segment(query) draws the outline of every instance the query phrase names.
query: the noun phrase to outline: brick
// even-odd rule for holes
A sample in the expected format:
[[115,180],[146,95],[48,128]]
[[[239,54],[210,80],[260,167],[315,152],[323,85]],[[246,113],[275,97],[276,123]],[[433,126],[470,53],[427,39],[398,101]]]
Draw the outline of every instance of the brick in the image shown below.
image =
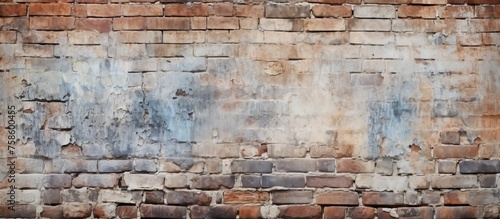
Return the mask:
[[260,206],[241,206],[239,209],[239,218],[244,219],[248,219],[263,218],[262,214],[261,213]]
[[176,16],[197,17],[205,17],[209,16],[209,7],[206,5],[196,5],[190,6],[183,4],[174,4],[170,5],[170,4],[165,6],[165,16]]
[[234,6],[235,12],[235,16],[240,17],[245,17],[260,18],[264,17],[264,6],[262,5],[236,5]]
[[77,20],[76,18],[75,29],[77,30],[96,31],[102,33],[106,33],[111,31],[112,25],[112,21],[111,19],[91,18],[78,18]]
[[364,5],[362,6],[354,6],[354,17],[359,18],[395,18],[396,10],[394,6],[390,6],[386,5],[387,6],[379,5]]
[[399,6],[398,9],[398,17],[401,18],[420,18],[429,19],[436,18],[438,10],[438,6]]
[[312,202],[313,198],[313,192],[311,191],[274,191],[276,192],[272,192],[272,203],[275,204],[308,204]]
[[459,163],[459,167],[460,173],[465,174],[476,173],[500,173],[500,160],[465,160],[467,161],[462,161]]
[[[263,30],[280,31],[302,31],[303,29],[303,22],[302,20],[294,19],[265,19],[263,18],[259,20],[259,28]],[[274,144],[272,145],[276,145],[278,144]]]
[[345,20],[341,19],[335,19],[323,18],[321,19],[308,19],[304,20],[304,30],[312,32],[315,31],[341,31],[345,30]]
[[195,204],[201,206],[205,206],[210,205],[211,199],[206,193],[201,193],[199,194],[195,192],[185,191],[171,191],[173,192],[168,192],[166,196],[167,204],[174,205],[193,205]]
[[468,192],[464,191],[451,191],[443,194],[444,200],[444,204],[447,205],[468,205]]
[[472,6],[447,6],[443,8],[442,7],[442,11],[439,16],[443,18],[457,18],[459,19],[470,18],[474,17],[474,7]]
[[262,178],[262,187],[265,188],[269,188],[277,186],[288,187],[296,187],[301,188],[305,186],[305,177],[301,175],[263,175]]
[[191,25],[191,29],[194,30],[205,30],[207,26],[207,18],[205,17],[192,17],[191,19],[190,17]]
[[72,13],[74,17],[87,17],[87,6],[85,5],[73,5]]
[[396,42],[395,41],[395,37],[393,33],[383,32],[349,32],[350,40],[349,40],[351,44],[372,45],[384,45],[388,44]]
[[[43,206],[43,210],[40,214],[41,217],[48,218],[63,218],[63,206],[59,205],[55,206]],[[36,212],[35,213],[36,215]]]
[[197,189],[201,189],[216,190],[221,188],[222,187],[229,188],[233,188],[235,181],[235,176],[231,175],[221,175],[219,176],[197,176],[192,179],[192,183],[191,187]]
[[436,20],[412,19],[400,19],[395,21],[394,19],[392,29],[396,32],[444,32],[448,33],[467,32],[468,28],[467,21],[463,20],[452,19]]
[[66,189],[62,190],[61,194],[62,198],[62,202],[65,203],[73,202],[76,203],[87,203],[91,201],[89,198],[89,189],[87,188],[78,188],[80,189],[74,188],[69,188],[71,189]]
[[54,55],[54,46],[52,45],[34,45],[24,44],[23,46],[22,44],[22,49],[16,50],[14,56],[19,57],[53,57]]
[[185,218],[187,211],[186,207],[175,206],[161,205],[141,204],[140,207],[141,217],[144,218]]
[[[149,56],[156,57],[180,57],[189,56],[193,54],[193,50],[192,47],[181,45],[177,45],[171,44],[173,45],[165,44],[148,44],[146,47],[147,52]],[[195,146],[193,146],[193,155],[195,152]]]
[[[483,33],[483,44],[488,45],[500,45],[500,33]],[[478,147],[480,147],[480,151],[481,151],[481,149],[482,147],[487,148],[493,148],[496,146],[492,145],[484,145],[482,144]],[[500,153],[500,149],[498,150],[496,149],[494,150],[496,154],[500,154],[496,151],[499,151]],[[493,155],[499,157],[500,155]],[[480,153],[480,157],[481,156],[481,152]],[[498,147],[500,148],[499,146],[496,147]]]
[[44,191],[43,194],[42,200],[43,204],[52,205],[61,204],[62,201],[61,196],[61,191],[58,189],[48,189]]
[[54,44],[65,43],[67,40],[66,33],[61,32],[45,31],[32,31],[29,33],[27,33],[23,35],[23,41],[24,43],[45,44]]
[[[326,158],[333,157],[337,158],[348,157],[352,157],[352,149],[351,149],[347,147],[341,147],[337,148],[329,146],[311,146],[310,149],[310,156],[313,158]],[[347,42],[348,37],[347,33],[337,32],[338,36],[341,39],[335,39],[336,38],[334,34],[328,33],[311,33],[307,34],[313,38],[316,34],[316,37],[320,37],[328,41],[328,37],[334,37],[333,41],[336,42],[333,44],[342,44]],[[329,44],[331,43],[326,43]]]
[[306,185],[309,187],[313,187],[320,188],[324,187],[333,188],[348,188],[352,186],[353,180],[351,177],[343,176],[306,176]]
[[317,18],[329,17],[342,18],[351,17],[352,15],[352,10],[350,6],[341,6],[321,5],[316,5],[312,7],[312,14]]
[[37,218],[36,207],[35,205],[23,205],[17,204],[15,205],[14,206],[14,211],[13,211],[8,208],[12,206],[10,205],[0,205],[0,217],[5,218]]
[[398,191],[403,191],[408,189],[408,178],[405,176],[383,176],[368,174],[359,174],[356,178],[356,188],[368,188],[372,189],[376,191],[389,191],[393,190]]
[[440,204],[441,202],[441,195],[439,192],[435,191],[423,191],[422,194],[422,204],[427,204],[431,205]]
[[121,218],[137,218],[137,212],[138,210],[137,206],[117,206],[116,209],[116,215],[120,217]]
[[100,45],[101,43],[105,43],[107,39],[107,37],[105,37],[99,33],[94,31],[72,31],[68,33],[68,41],[70,44],[79,45]]
[[156,189],[160,190],[164,188],[163,187],[165,180],[165,176],[160,175],[138,174],[133,174],[125,173],[123,176],[122,181],[128,188],[130,190],[152,190]]
[[438,218],[477,218],[478,216],[478,209],[475,207],[468,206],[450,207],[446,207],[442,206],[444,207],[436,207],[436,212],[435,217]]
[[315,160],[297,159],[284,159],[286,160],[281,160],[275,161],[275,167],[276,171],[283,172],[312,172],[316,171],[317,167],[317,163]]
[[500,203],[500,190],[498,189],[483,189],[481,190],[470,190],[468,193],[468,204],[474,206],[499,205]]
[[474,6],[474,14],[476,18],[491,18],[495,17],[494,14],[494,6]]
[[113,30],[141,30],[146,29],[146,18],[138,17],[135,17],[131,18],[114,18],[113,21]]
[[87,5],[87,16],[92,17],[117,17],[121,16],[121,5],[108,5],[91,4]]
[[317,206],[282,206],[284,207],[279,207],[279,212],[280,210],[279,217],[282,218],[296,219],[303,218],[316,219],[320,219],[321,217],[321,207]]
[[468,4],[474,5],[479,4],[498,4],[498,1],[492,0],[466,0],[465,2]]
[[497,182],[497,176],[493,174],[489,175],[480,175],[479,178],[480,187],[483,188],[496,188]]
[[404,201],[403,193],[380,192],[379,192],[366,192],[362,193],[362,201],[363,205],[370,206],[394,206],[401,205],[405,202]]
[[90,217],[92,212],[92,207],[90,204],[78,203],[67,203],[63,205],[63,216],[66,218],[79,218]]
[[317,160],[317,167],[319,172],[335,172],[336,168],[335,161],[335,159],[320,159],[322,160]]
[[147,17],[146,20],[146,29],[151,30],[189,30],[190,28],[190,19],[181,17],[180,18],[174,17],[165,17],[161,18],[153,17]]
[[[206,44],[202,45],[196,45],[194,48],[194,56],[213,57],[234,57],[237,51],[237,47],[235,45],[229,44]],[[234,153],[234,151],[230,153]]]
[[130,171],[133,169],[133,164],[132,160],[99,160],[98,163],[98,169],[100,173],[118,173]]
[[323,205],[358,205],[359,203],[358,199],[359,197],[357,193],[356,192],[338,191],[331,191],[329,192],[321,193],[316,196],[316,204]]
[[118,34],[119,41],[122,43],[161,43],[162,41],[162,35],[161,31],[119,31]]
[[431,180],[431,186],[434,188],[442,189],[447,188],[473,188],[477,187],[477,176],[473,176],[465,175],[460,176],[456,175],[458,176],[433,176]]
[[[192,155],[198,157],[208,157],[229,158],[234,158],[239,157],[239,145],[237,144],[194,144],[192,150]],[[195,55],[200,56],[199,52]],[[216,45],[219,46],[221,45]]]
[[[306,2],[316,3],[331,4],[336,4],[351,3],[351,2],[354,3],[352,0],[306,0]],[[359,1],[358,3],[360,3]]]
[[111,174],[81,174],[74,178],[73,180],[73,184],[76,188],[85,187],[90,187],[107,188],[111,188],[115,187],[118,183],[119,175]]
[[483,40],[482,39],[482,34],[461,34],[457,36],[457,43],[462,46],[478,46],[482,45]]
[[324,219],[344,219],[345,217],[346,208],[344,207],[324,207],[324,211],[323,216]]
[[438,172],[441,173],[449,173],[454,174],[456,173],[456,169],[457,163],[454,161],[448,161],[444,160],[446,161],[438,161]]
[[203,206],[192,206],[190,214],[190,218],[194,219],[209,218],[236,218],[238,214],[236,207],[230,206],[217,206],[213,207]]
[[37,3],[33,4],[29,4],[29,14],[30,16],[35,15],[70,15],[71,13],[71,4],[61,3],[35,4]]
[[82,3],[97,4],[104,4],[108,3],[108,0],[75,0],[77,4],[78,3]]
[[443,144],[450,144],[459,145],[460,143],[460,135],[458,131],[448,131],[444,132],[441,132],[440,135],[440,142]]
[[434,150],[434,157],[443,159],[444,158],[475,158],[477,155],[478,147],[473,145],[474,146],[465,146],[459,145],[461,146],[438,146],[434,147],[433,152]]
[[270,161],[247,160],[246,160],[234,160],[231,165],[231,172],[236,173],[271,173],[272,171],[273,163]]
[[497,20],[495,19],[472,19],[471,21],[470,19],[471,31],[472,32],[496,32],[500,31],[500,25],[498,22],[494,22]]
[[369,4],[400,4],[409,4],[411,0],[365,0],[364,3]]
[[165,193],[162,191],[146,191],[144,194],[145,199],[145,203],[152,204],[163,204],[164,202]]
[[411,4],[422,4],[424,5],[429,4],[433,5],[438,4],[447,4],[447,0],[411,0]]
[[266,5],[265,10],[265,17],[268,18],[308,18],[310,13],[310,10],[308,5],[287,5],[269,4],[271,5]]
[[397,212],[400,218],[433,218],[434,214],[434,211],[432,207],[403,207],[397,209]]
[[43,30],[69,30],[74,29],[75,25],[75,19],[71,17],[33,17],[31,18],[30,19],[30,29]]
[[203,43],[205,40],[205,32],[201,31],[178,31],[174,32],[164,32],[163,35],[163,43]]
[[157,171],[157,165],[155,161],[154,160],[146,159],[136,159],[134,162],[134,170],[137,172],[146,172],[153,173]]
[[239,29],[239,22],[238,18],[232,17],[208,17],[207,20],[207,29],[211,29],[222,30],[226,29],[227,30],[232,30]]
[[[254,30],[258,29],[259,18],[240,18],[239,21],[240,25],[240,29],[243,30]],[[255,33],[257,32],[255,31],[254,31]]]
[[225,191],[224,193],[223,200],[224,198],[224,203],[231,204],[240,204],[259,203],[264,203],[269,199],[269,195],[268,192],[250,191]]
[[71,183],[72,179],[71,175],[63,174],[47,174],[49,175],[44,175],[43,182],[43,187],[48,188],[67,188],[71,187]]
[[103,189],[99,190],[99,195],[100,201],[104,202],[105,203],[116,203],[133,204],[142,200],[142,191],[134,191],[132,192],[124,190],[110,190]]
[[374,166],[374,162],[372,161],[367,161],[348,159],[338,159],[337,162],[337,172],[342,173],[367,173],[374,172],[375,167]]
[[391,29],[391,20],[383,19],[350,19],[352,20],[348,20],[347,27],[348,30],[355,31],[390,31]]
[[260,176],[248,175],[242,175],[241,178],[242,187],[245,188],[260,188],[261,186],[261,178]]
[[347,218],[375,218],[375,208],[367,207],[355,207],[353,208],[347,208],[346,213]]
[[27,14],[27,5],[25,4],[6,4],[4,5],[0,5],[0,17],[5,17],[22,16],[26,16]]
[[219,4],[214,4],[211,9],[212,9],[209,14],[211,15],[220,16],[234,16],[235,11],[234,7],[232,3],[217,3]]
[[121,12],[123,16],[144,16],[142,17],[151,16],[163,16],[163,9],[162,5],[122,5]]

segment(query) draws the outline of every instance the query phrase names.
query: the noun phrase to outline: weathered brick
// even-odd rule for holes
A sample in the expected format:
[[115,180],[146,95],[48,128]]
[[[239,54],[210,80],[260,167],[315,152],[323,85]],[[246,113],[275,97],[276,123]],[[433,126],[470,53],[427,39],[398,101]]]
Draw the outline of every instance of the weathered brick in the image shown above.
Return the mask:
[[497,184],[497,175],[492,174],[490,175],[480,175],[479,178],[480,187],[483,188],[495,188]]
[[25,4],[6,4],[4,5],[0,5],[0,17],[21,16],[26,16],[27,12],[27,5]]
[[185,218],[186,216],[187,211],[186,207],[174,206],[163,205],[141,204],[140,207],[141,217],[144,218]]
[[239,29],[239,19],[234,17],[208,17],[207,20],[207,29],[213,29],[218,30],[216,29],[222,30],[226,29],[227,30],[232,30]]
[[[174,32],[164,32],[163,35],[163,43],[203,43],[205,40],[205,32],[201,31],[178,31]],[[160,35],[161,37],[161,32]]]
[[380,192],[379,192],[366,192],[362,193],[362,203],[367,206],[394,206],[401,205],[405,202],[404,201],[403,193]]
[[221,16],[234,16],[234,10],[235,12],[234,5],[231,3],[217,3],[219,4],[214,4],[209,12],[210,15]]
[[91,201],[89,198],[89,189],[87,188],[69,188],[71,189],[66,189],[62,190],[61,195],[63,204],[64,203],[70,202],[79,203],[87,203]]
[[183,188],[187,187],[187,176],[182,174],[172,174],[170,175],[166,175],[165,182],[165,187],[168,188]]
[[174,4],[170,5],[170,4],[165,6],[165,16],[177,16],[196,17],[200,17],[205,16],[205,17],[209,15],[209,7],[206,5],[196,5],[190,6],[183,4]]
[[396,8],[393,6],[385,5],[364,5],[362,6],[355,6],[354,9],[354,17],[359,18],[395,18]]
[[447,4],[447,0],[411,0],[411,4],[421,4],[425,5],[428,4],[432,5],[437,4]]
[[315,3],[332,4],[337,4],[350,3],[354,3],[357,1],[355,0],[305,0],[308,2]]
[[110,5],[91,4],[87,5],[87,16],[92,17],[119,17],[121,14],[121,5]]
[[297,187],[301,188],[305,186],[305,177],[302,175],[263,175],[262,178],[262,187],[264,188],[268,188],[276,186],[289,187]]
[[304,30],[313,32],[314,31],[342,31],[346,29],[346,24],[345,20],[341,19],[336,19],[324,18],[318,19],[308,19],[304,20]]
[[236,5],[234,6],[235,12],[235,16],[240,17],[252,17],[259,18],[264,17],[264,6],[262,5]]
[[14,211],[13,211],[8,208],[12,206],[3,204],[1,205],[0,206],[0,217],[5,218],[35,218],[37,217],[36,206],[34,205],[20,205],[18,204],[14,205]]
[[67,203],[63,205],[63,216],[66,218],[81,218],[90,217],[92,212],[92,207],[90,204],[80,203]]
[[[265,19],[263,18],[259,20],[259,28],[263,30],[287,31],[302,31],[303,29],[303,22],[302,20],[294,19]],[[274,145],[278,145],[280,144],[271,144]],[[285,146],[286,145],[279,145],[281,146]],[[280,146],[275,146],[278,147]]]
[[177,17],[146,17],[146,29],[151,30],[189,30],[190,28],[190,20],[189,18]]
[[241,178],[242,187],[245,188],[260,188],[261,186],[261,178],[260,176],[248,175],[242,175]]
[[277,192],[272,192],[272,203],[275,204],[307,204],[312,202],[313,198],[313,192],[311,191],[275,191]]
[[438,7],[436,6],[399,6],[398,9],[398,17],[403,18],[423,18],[427,19],[436,18],[436,17],[438,13]]
[[191,29],[194,30],[205,30],[207,27],[207,18],[205,17],[191,17],[190,19],[191,25]]
[[137,218],[137,213],[138,209],[137,206],[130,206],[124,205],[122,206],[117,206],[116,209],[116,215],[120,217],[121,218]]
[[261,213],[260,206],[241,206],[239,209],[239,218],[244,219],[248,219],[263,218],[263,217]]
[[216,206],[212,207],[204,206],[192,206],[190,214],[190,218],[196,219],[207,218],[236,218],[238,214],[236,207],[232,206]]
[[478,209],[475,207],[468,206],[450,207],[446,207],[442,206],[444,207],[437,207],[435,217],[438,218],[477,218],[478,216]]
[[[233,57],[237,52],[238,47],[234,45],[230,44],[206,44],[202,45],[196,45],[194,48],[194,56],[213,57]],[[228,150],[227,152],[223,154],[221,153],[222,156],[226,155],[227,156],[235,157],[239,157],[239,152],[238,155],[235,154],[236,150],[234,147],[236,145],[227,145],[226,147]],[[204,154],[208,155],[207,153]]]
[[72,179],[71,175],[63,174],[48,174],[50,175],[45,175],[43,179],[43,186],[46,188],[67,188],[71,187],[71,183]]
[[444,200],[444,204],[447,205],[468,205],[468,192],[464,191],[451,191],[443,194]]
[[167,204],[174,205],[191,205],[195,204],[201,206],[210,205],[211,199],[206,193],[201,193],[199,194],[195,192],[185,191],[171,191],[173,192],[168,192],[166,196],[167,202]]
[[134,161],[134,170],[137,172],[146,172],[153,173],[157,171],[157,165],[155,161],[154,160],[146,159],[137,159],[135,160]]
[[401,208],[398,208],[397,210],[397,214],[398,214],[400,218],[433,218],[434,214],[434,211],[432,207],[405,207]]
[[225,191],[224,194],[223,199],[224,197],[224,203],[231,204],[238,204],[257,203],[262,203],[266,202],[269,198],[269,196],[268,192],[252,191]]
[[443,8],[442,7],[442,11],[439,16],[443,18],[472,18],[474,15],[474,7],[472,6],[447,6]]
[[454,161],[443,160],[438,162],[438,172],[441,173],[449,173],[454,174],[456,173],[456,169],[457,163]]
[[320,188],[324,187],[331,188],[348,188],[352,186],[353,180],[351,177],[345,176],[306,176],[306,185],[309,187],[313,187]]
[[439,204],[441,201],[441,196],[440,192],[436,191],[422,191],[422,204],[427,204],[432,205]]
[[17,57],[53,57],[54,55],[54,46],[52,45],[34,45],[24,44],[21,49],[16,50],[14,56]]
[[159,171],[161,172],[178,173],[182,171],[181,167],[174,162],[172,161],[160,161],[159,167]]
[[408,4],[412,1],[410,0],[365,0],[364,3],[375,4]]
[[99,190],[99,195],[100,201],[104,202],[105,203],[117,203],[132,204],[138,202],[143,199],[142,198],[142,191],[135,191],[129,192],[131,191],[117,190],[112,190],[103,189]]
[[268,4],[270,5],[266,5],[265,12],[265,17],[270,18],[305,18],[309,17],[309,12],[310,10],[308,5],[286,5],[272,4]]
[[70,30],[75,28],[75,19],[71,17],[34,17],[30,18],[30,29],[43,30]]
[[316,204],[323,205],[358,205],[359,203],[358,199],[359,197],[357,193],[356,192],[340,191],[331,191],[329,192],[321,193],[316,196]]
[[279,207],[279,212],[280,210],[279,217],[282,218],[299,219],[299,218],[320,219],[321,217],[321,207],[319,206],[282,206],[284,207]]
[[72,12],[73,16],[78,17],[87,17],[87,6],[85,4],[82,4],[78,5],[73,5]]
[[77,18],[76,21],[75,25],[75,29],[78,30],[96,31],[102,33],[106,33],[111,31],[112,25],[112,21],[111,19],[103,18]]
[[229,188],[233,188],[235,181],[235,176],[233,175],[221,175],[219,176],[197,176],[192,179],[192,183],[191,187],[197,189],[201,189],[216,190],[221,188],[222,187]]
[[347,21],[347,29],[353,31],[390,31],[391,29],[391,20],[383,19],[352,19]]
[[431,180],[431,186],[434,188],[442,189],[447,188],[473,188],[477,187],[477,176],[464,175],[460,176],[461,175],[457,175],[455,176],[433,176]]
[[341,6],[321,5],[316,5],[312,7],[312,13],[315,17],[319,18],[326,17],[339,17],[337,18],[344,17],[351,17],[352,15],[352,10],[350,6]]
[[320,159],[322,160],[317,160],[317,167],[319,172],[335,172],[336,168],[335,161],[335,159]]
[[385,45],[396,42],[395,41],[395,37],[393,33],[383,32],[350,32],[349,35],[350,39],[349,40],[351,44],[356,44],[375,45]]
[[323,218],[326,219],[344,219],[345,217],[346,208],[344,207],[324,207]]
[[50,3],[46,4],[30,4],[29,7],[29,12],[30,16],[35,15],[70,15],[71,13],[71,4],[61,3]]
[[107,188],[111,188],[115,187],[118,183],[119,175],[111,174],[80,174],[74,179],[73,180],[73,184],[76,188],[83,187],[90,187]]
[[275,165],[276,171],[285,172],[312,172],[316,171],[317,167],[317,163],[315,160],[297,159],[286,159],[282,160],[279,160],[275,161]]
[[145,199],[145,203],[152,204],[162,204],[164,203],[164,199],[165,193],[162,191],[146,191],[144,194]]
[[[56,206],[43,206],[43,210],[40,214],[41,217],[48,218],[63,218],[63,207],[62,205],[58,205]],[[35,213],[36,215],[36,212]]]
[[[239,157],[239,145],[237,144],[195,144],[192,148],[192,155],[198,157],[208,157],[229,158],[234,158]],[[193,54],[192,49],[191,47],[182,46],[178,46],[174,48],[187,50],[187,48],[190,48],[189,52],[192,52],[188,54]],[[201,55],[199,51],[194,55],[198,56],[202,56],[203,55],[202,53]],[[218,55],[222,55],[220,54],[215,54]],[[219,46],[221,45],[216,45]]]
[[272,172],[273,163],[270,161],[249,160],[248,160],[234,160],[231,165],[231,172],[236,173],[268,173]]
[[475,173],[500,173],[500,160],[468,160],[464,161],[461,161],[459,164],[460,173],[464,174]]
[[141,30],[146,29],[146,18],[140,17],[134,17],[132,18],[129,17],[125,18],[114,18],[113,21],[113,30]]
[[150,16],[163,16],[163,9],[162,5],[122,5],[121,12],[123,16],[145,16],[143,17]]
[[355,207],[351,208],[347,208],[346,213],[346,217],[351,218],[375,218],[375,208],[367,207]]
[[93,212],[94,217],[101,218],[111,218],[116,216],[116,206],[115,204],[103,203],[99,203],[94,207]]
[[98,163],[98,171],[101,173],[119,173],[123,172],[130,171],[133,169],[133,164],[132,160],[99,160]]
[[43,204],[51,205],[60,204],[62,200],[61,197],[61,191],[58,189],[48,189],[44,191],[43,194],[42,200]]
[[434,157],[437,158],[475,158],[477,154],[478,150],[478,146],[472,145],[473,146],[466,145],[468,146],[461,145],[459,146],[438,146],[434,147]]
[[[164,44],[163,44],[148,44],[146,47],[147,52],[149,56],[156,57],[180,57],[189,56],[193,54],[193,48],[187,45]],[[206,157],[210,155],[201,152],[198,152],[197,146],[193,146],[193,152],[192,152],[194,156],[202,156]],[[224,154],[221,155],[224,156]],[[209,148],[211,147],[206,147]],[[209,152],[212,153],[214,152]],[[199,155],[196,154],[201,154]]]
[[125,173],[123,176],[122,181],[128,188],[130,190],[152,190],[156,189],[160,190],[164,188],[163,187],[165,180],[165,176],[161,175],[138,174],[133,174]]
[[337,162],[337,172],[342,173],[348,172],[349,173],[367,173],[374,172],[375,166],[373,161],[366,161],[350,159],[338,159]]

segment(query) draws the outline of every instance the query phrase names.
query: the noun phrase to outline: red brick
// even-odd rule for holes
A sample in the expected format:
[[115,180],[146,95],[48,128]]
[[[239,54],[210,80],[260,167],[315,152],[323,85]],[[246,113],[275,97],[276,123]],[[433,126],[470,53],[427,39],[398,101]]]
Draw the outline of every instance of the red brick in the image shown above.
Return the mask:
[[444,204],[447,205],[468,205],[468,192],[464,191],[449,191],[451,192],[444,193],[443,198],[444,196]]
[[23,42],[25,43],[42,44],[57,44],[62,41],[66,41],[67,34],[64,32],[44,31],[32,31],[22,36],[24,37],[23,38]]
[[92,17],[119,17],[121,14],[121,6],[119,5],[99,5],[89,4],[91,5],[87,5],[87,16]]
[[269,198],[269,194],[267,192],[249,191],[225,191],[224,194],[224,203],[236,204],[255,203],[262,203],[266,202]]
[[108,3],[108,0],[76,0],[77,3],[83,3],[98,4],[104,4]]
[[446,6],[448,7],[444,7],[440,17],[445,18],[472,18],[474,15],[474,7],[470,6]]
[[147,18],[146,19],[146,29],[151,30],[189,30],[190,28],[190,19],[188,18],[163,18],[149,17]]
[[60,205],[56,205],[58,206],[43,206],[43,210],[40,215],[41,217],[48,218],[63,218],[63,207]]
[[437,207],[436,210],[436,218],[478,218],[478,210],[476,207],[466,206],[462,206],[458,207]]
[[493,12],[494,6],[474,6],[475,12],[475,17],[482,18],[492,18],[494,17],[494,13]]
[[206,5],[195,5],[190,7],[190,6],[183,4],[175,4],[171,5],[166,5],[165,8],[165,16],[181,16],[194,17],[198,16],[199,17],[205,17],[209,15],[209,7]]
[[71,4],[61,3],[51,3],[47,4],[30,4],[29,8],[29,12],[30,16],[35,15],[70,15],[71,13]]
[[500,31],[500,22],[498,22],[498,19],[471,19],[470,22],[471,31],[474,32],[496,32]]
[[279,208],[280,212],[279,216],[282,218],[297,219],[301,218],[316,219],[320,219],[321,217],[321,207],[317,206],[284,206]]
[[7,43],[11,44],[16,43],[17,35],[15,31],[0,31],[0,43]]
[[247,17],[260,18],[264,17],[264,6],[262,5],[236,5],[235,8],[235,16],[240,17]]
[[306,2],[317,3],[333,4],[343,4],[348,2],[345,0],[306,0]]
[[31,18],[30,19],[30,29],[43,30],[69,30],[74,28],[75,26],[75,19],[71,17],[33,17]]
[[213,11],[209,14],[211,15],[220,16],[234,16],[234,5],[231,3],[219,3],[221,4],[217,4],[213,5],[212,10]]
[[330,191],[332,192],[327,192],[318,194],[316,197],[316,204],[323,205],[358,205],[359,203],[358,199],[359,197],[357,193],[356,192],[338,191]]
[[158,5],[157,4],[153,5],[123,5],[122,8],[122,12],[123,16],[162,16],[163,14],[163,10],[162,5]]
[[21,16],[26,16],[27,14],[27,5],[25,4],[8,4],[6,5],[0,5],[0,17]]
[[362,195],[362,201],[364,205],[373,206],[393,206],[402,205],[404,202],[403,194],[402,193],[380,192],[364,192]]
[[146,29],[146,18],[138,17],[135,17],[131,18],[117,18],[113,19],[113,30],[141,30]]
[[325,207],[324,210],[323,218],[326,219],[343,219],[345,218],[345,214],[346,208],[344,207]]
[[111,19],[101,18],[78,18],[76,21],[76,30],[82,30],[97,31],[103,33],[112,31],[111,30],[112,25],[112,21]]
[[241,206],[239,209],[239,218],[244,219],[252,219],[263,218],[261,214],[260,207],[261,206]]
[[186,207],[162,205],[142,204],[140,207],[141,217],[144,218],[185,218],[187,210]]
[[207,22],[207,29],[226,29],[230,30],[239,29],[239,19],[234,17],[208,17]]
[[434,217],[434,211],[432,207],[405,207],[401,208],[398,208],[397,211],[399,217],[403,219],[420,218],[430,219]]
[[73,16],[78,17],[87,17],[87,6],[82,4],[75,4],[74,6],[73,4],[73,8],[72,12]]
[[137,218],[137,210],[138,212],[137,206],[117,206],[116,211],[116,215],[123,219],[128,218]]
[[310,12],[309,5],[279,5],[276,4],[272,5],[266,5],[265,12],[265,17],[270,18],[305,18],[310,17]]
[[364,0],[364,3],[368,4],[409,4],[411,0]]
[[411,4],[419,4],[430,5],[443,4],[447,4],[447,0],[411,0]]
[[375,218],[376,214],[375,213],[375,208],[367,207],[355,207],[353,208],[348,208],[346,212],[346,216],[349,218],[370,219],[373,218]]
[[314,187],[319,188],[323,187],[334,188],[348,188],[352,186],[353,180],[351,177],[343,176],[307,176],[306,179],[306,185],[309,187]]
[[466,0],[464,1],[468,4],[474,5],[479,4],[499,4],[498,0]]
[[316,5],[312,7],[312,12],[314,16],[319,18],[322,17],[351,17],[352,15],[352,10],[350,6],[340,6],[320,5]]
[[342,173],[342,172],[359,173],[367,173],[374,172],[374,162],[372,161],[366,161],[350,159],[338,159],[337,162],[337,172]]
[[460,135],[458,131],[444,131],[440,133],[440,142],[443,144],[448,144],[459,145],[460,143]]
[[432,6],[400,6],[398,9],[398,17],[403,18],[436,18],[437,11],[438,7]]
[[473,158],[477,156],[478,148],[479,147],[474,145],[470,146],[454,145],[456,146],[435,146],[433,150],[434,150],[434,157],[437,158]]
[[92,211],[92,207],[90,204],[80,203],[67,203],[63,205],[63,214],[64,218],[86,218],[91,216]]

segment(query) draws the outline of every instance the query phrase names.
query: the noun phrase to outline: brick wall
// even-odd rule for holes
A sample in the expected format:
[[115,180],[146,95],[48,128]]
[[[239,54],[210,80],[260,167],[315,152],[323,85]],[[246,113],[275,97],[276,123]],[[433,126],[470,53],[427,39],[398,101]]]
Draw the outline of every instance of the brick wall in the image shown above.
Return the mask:
[[[193,2],[180,0],[0,0],[0,217],[49,218],[376,218],[499,218],[500,192],[500,0],[362,0],[248,1],[200,0]],[[16,106],[16,153],[9,154],[8,106]],[[15,211],[9,210],[10,186],[15,186]],[[8,182],[13,171],[16,183]]]

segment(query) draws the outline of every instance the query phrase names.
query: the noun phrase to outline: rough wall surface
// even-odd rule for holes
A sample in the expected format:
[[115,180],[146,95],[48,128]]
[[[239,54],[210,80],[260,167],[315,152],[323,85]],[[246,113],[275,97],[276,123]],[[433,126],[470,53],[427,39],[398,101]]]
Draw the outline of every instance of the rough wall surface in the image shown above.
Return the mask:
[[374,0],[240,1],[206,0],[191,2],[174,0],[0,0],[0,179],[0,217],[47,218],[417,218],[499,218],[500,190],[500,0]]

